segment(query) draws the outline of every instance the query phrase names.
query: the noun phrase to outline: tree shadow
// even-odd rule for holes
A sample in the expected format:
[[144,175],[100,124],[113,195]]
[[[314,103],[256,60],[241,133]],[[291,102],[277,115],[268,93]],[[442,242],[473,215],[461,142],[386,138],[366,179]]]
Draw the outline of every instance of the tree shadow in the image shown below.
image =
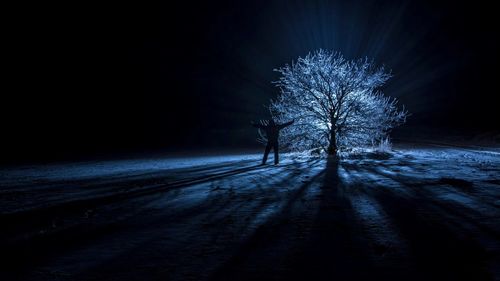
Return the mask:
[[[23,247],[25,256],[32,255],[34,264],[64,252],[85,248],[100,248],[96,241],[125,241],[126,245],[116,257],[101,264],[79,279],[84,280],[94,276],[111,278],[125,267],[131,279],[183,279],[187,277],[194,279],[229,280],[333,280],[488,280],[489,276],[485,266],[488,254],[467,235],[475,235],[456,224],[462,224],[475,227],[485,234],[498,238],[498,229],[486,227],[473,219],[474,210],[457,209],[457,205],[438,199],[432,189],[422,187],[440,188],[444,185],[473,193],[475,185],[470,185],[465,181],[417,178],[414,174],[401,174],[402,167],[416,168],[411,159],[393,160],[374,159],[372,164],[344,161],[332,158],[324,162],[296,162],[275,167],[263,166],[224,169],[205,179],[180,181],[175,199],[182,198],[187,190],[203,190],[206,198],[193,205],[169,207],[169,200],[163,203],[165,196],[171,196],[173,192],[153,192],[149,198],[136,204],[160,203],[156,210],[131,214],[130,219],[110,225],[104,224],[87,228],[85,225]],[[369,236],[374,233],[386,239],[394,238],[382,231],[390,229],[405,247],[391,249]],[[369,212],[375,212],[385,220],[366,223],[373,214]],[[389,179],[391,183],[370,181],[372,177]],[[197,183],[213,183],[212,187],[198,188]],[[390,255],[392,250],[400,252],[402,258]],[[152,260],[150,254],[143,254],[147,250],[156,254]],[[165,243],[171,236],[174,242]],[[135,205],[124,206],[134,210]],[[30,264],[23,264],[24,268],[30,268]],[[11,253],[20,249],[13,247]],[[317,169],[324,164],[324,169]]]
[[[473,219],[478,214],[473,210],[465,210],[455,203],[439,198],[434,191],[438,191],[443,185],[457,188],[457,192],[470,192],[473,186],[471,182],[452,178],[441,178],[433,180],[425,178],[425,173],[419,177],[412,175],[403,175],[394,171],[398,166],[385,163],[379,163],[387,172],[373,166],[362,166],[350,163],[343,166],[346,171],[364,175],[374,175],[392,180],[400,188],[396,189],[378,184],[362,184],[358,189],[367,197],[377,202],[386,216],[408,247],[406,255],[412,257],[409,265],[413,270],[413,279],[418,280],[488,280],[492,278],[487,268],[487,255],[483,247],[475,240],[470,237],[470,227],[476,228],[484,234],[499,237],[498,232],[482,225]],[[409,162],[404,164],[410,166],[414,164]],[[460,227],[467,225],[467,229]],[[453,196],[454,191],[450,191]]]
[[[438,199],[421,187],[425,185],[430,186],[449,185],[468,192],[472,186],[465,181],[439,179],[432,181],[400,174],[399,170],[402,165],[415,168],[411,159],[388,162],[384,160],[375,163],[381,167],[356,163],[345,162],[332,158],[327,160],[324,171],[315,180],[321,181],[315,200],[316,212],[310,212],[298,206],[304,193],[296,193],[295,199],[288,202],[286,210],[298,209],[302,216],[292,211],[283,211],[268,220],[242,247],[233,259],[219,268],[211,280],[330,280],[490,280],[491,276],[486,267],[487,255],[482,247],[453,224],[464,222],[473,225],[485,234],[498,238],[498,233],[479,224],[468,217],[453,204]],[[390,186],[381,186],[369,180],[371,176],[391,178],[399,187],[394,189]],[[308,183],[300,189],[315,189],[313,184]],[[297,225],[300,220],[311,220],[310,224]],[[385,174],[380,167],[393,170]],[[350,179],[359,174],[357,180]],[[450,221],[450,215],[454,217],[454,221]]]
[[[281,280],[347,280],[356,280],[362,278],[367,278],[372,275],[370,261],[364,249],[366,244],[362,237],[356,234],[358,227],[354,218],[351,205],[339,176],[339,159],[332,158],[327,160],[325,168],[308,182],[301,186],[295,194],[291,196],[284,209],[270,219],[267,223],[260,227],[229,262],[225,264],[212,276],[211,280]],[[304,198],[305,192],[313,192],[314,196],[308,198],[309,204],[312,208],[303,207],[300,203]]]
[[367,242],[360,234],[360,229],[353,212],[353,208],[349,198],[349,193],[340,175],[341,160],[330,156],[327,160],[324,177],[320,188],[321,192],[318,197],[318,210],[308,239],[301,245],[300,254],[297,259],[293,261],[292,269],[286,279],[299,280],[332,280],[332,278],[339,280],[362,280],[375,277],[367,249]]

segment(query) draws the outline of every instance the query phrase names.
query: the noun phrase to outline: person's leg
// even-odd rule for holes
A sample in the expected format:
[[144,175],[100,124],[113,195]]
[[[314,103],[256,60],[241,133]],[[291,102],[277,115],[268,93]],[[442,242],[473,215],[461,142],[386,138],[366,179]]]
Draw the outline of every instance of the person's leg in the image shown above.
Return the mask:
[[271,144],[269,143],[267,143],[265,150],[264,156],[262,162],[262,164],[265,164],[267,160],[268,156],[269,153],[271,148]]
[[274,163],[277,164],[279,163],[279,154],[278,143],[276,143],[273,145],[274,155]]

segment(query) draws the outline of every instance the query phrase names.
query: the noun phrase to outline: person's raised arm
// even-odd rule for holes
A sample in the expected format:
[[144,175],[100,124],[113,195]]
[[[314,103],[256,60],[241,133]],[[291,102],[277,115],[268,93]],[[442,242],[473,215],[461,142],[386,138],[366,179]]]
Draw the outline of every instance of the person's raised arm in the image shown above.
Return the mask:
[[292,120],[290,121],[280,125],[279,128],[282,129],[294,123],[294,120]]

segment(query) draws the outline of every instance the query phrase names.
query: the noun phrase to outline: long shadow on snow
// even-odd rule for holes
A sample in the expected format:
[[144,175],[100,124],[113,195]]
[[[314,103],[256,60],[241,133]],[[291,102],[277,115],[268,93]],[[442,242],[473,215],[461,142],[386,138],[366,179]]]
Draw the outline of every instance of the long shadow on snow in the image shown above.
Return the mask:
[[[212,276],[212,280],[281,280],[332,280],[332,278],[342,280],[353,280],[365,277],[373,276],[368,255],[365,251],[363,237],[357,233],[359,227],[353,217],[352,208],[349,201],[344,194],[344,187],[338,174],[339,164],[337,159],[329,159],[325,168],[302,186],[298,190],[287,203],[286,207],[262,225],[231,260],[225,264]],[[313,183],[318,193],[311,203],[312,209],[303,203],[303,197],[307,190],[312,188]]]
[[[30,208],[39,208],[43,207],[43,199],[46,198],[52,202],[56,202],[61,203],[69,198],[81,196],[94,196],[114,192],[123,192],[145,186],[163,184],[167,185],[176,184],[179,178],[187,181],[196,179],[208,174],[227,172],[233,171],[232,167],[237,166],[245,167],[256,160],[245,160],[241,161],[234,161],[203,166],[202,165],[186,168],[164,169],[158,170],[151,172],[129,173],[122,173],[91,177],[87,177],[82,179],[63,179],[49,180],[41,182],[36,181],[28,183],[24,183],[20,186],[13,186],[5,185],[1,197],[10,197],[9,201],[11,201],[25,209]],[[40,199],[33,202],[26,200],[34,196],[33,194],[25,200],[25,193],[33,193],[40,194]],[[9,210],[7,206],[1,206],[2,213],[6,214],[15,212],[15,210]]]
[[[444,184],[441,180],[431,181],[415,177],[385,173],[373,166],[350,164],[345,163],[343,167],[347,172],[352,171],[363,174],[373,174],[389,178],[409,191],[403,192],[380,186],[373,187],[368,185],[356,186],[368,197],[377,200],[410,248],[410,254],[414,259],[417,274],[404,279],[425,280],[492,280],[486,268],[486,254],[483,248],[465,234],[450,227],[450,223],[460,225],[464,221],[480,226],[464,214],[464,209],[459,209],[457,205],[435,197],[435,194],[427,191],[424,186]],[[380,164],[386,169],[397,169],[397,166]],[[498,233],[482,228],[497,237]],[[456,221],[450,221],[451,217]]]
[[[274,216],[261,226],[232,259],[221,267],[213,276],[212,280],[231,280],[235,278],[242,280],[329,280],[333,278],[343,280],[366,280],[370,279],[395,280],[491,280],[486,268],[486,252],[475,242],[449,226],[450,213],[458,218],[458,224],[467,219],[455,205],[438,199],[420,188],[419,178],[396,175],[400,165],[413,166],[412,161],[395,162],[390,165],[381,162],[376,164],[395,171],[393,175],[384,173],[372,166],[346,163],[339,164],[337,160],[329,159],[325,170],[317,176],[324,176],[318,211],[311,227],[304,235],[305,239],[294,239],[298,231],[294,226],[298,221],[289,210],[297,207],[300,213],[306,210],[297,205],[298,200],[291,200],[287,208]],[[380,265],[374,261],[374,244],[367,236],[361,222],[356,219],[350,197],[354,195],[352,188],[380,205],[388,218],[410,249],[398,249],[407,252],[402,255],[410,257],[403,266],[398,263]],[[389,188],[367,184],[362,180],[354,183],[344,183],[339,175],[340,165],[348,174],[354,171],[361,174],[371,174],[390,178],[411,192],[394,191]],[[450,182],[438,180],[431,182],[425,181],[421,184],[442,185]],[[497,238],[497,232],[480,227],[474,223],[482,230]],[[311,183],[306,183],[300,190],[308,189]],[[310,213],[304,219],[313,219]],[[423,171],[419,165],[415,171]],[[297,192],[295,197],[300,197],[302,193]]]
[[[86,221],[82,228],[82,224],[57,232],[52,235],[48,235],[41,237],[35,237],[20,244],[9,244],[2,248],[6,249],[2,253],[5,257],[9,257],[9,261],[6,267],[12,270],[16,270],[33,265],[49,256],[54,256],[63,251],[73,248],[80,248],[86,244],[96,240],[103,236],[108,236],[118,231],[125,231],[125,229],[114,223],[99,227],[91,226],[89,228]],[[232,203],[230,199],[226,202],[218,207],[215,201],[205,203],[177,214],[175,216],[166,218],[163,216],[153,217],[153,220],[146,219],[147,225],[157,226],[159,222],[167,226],[169,222],[176,221],[188,220],[201,214],[207,215],[208,218],[215,213],[228,211],[227,206]],[[184,181],[176,187],[185,187],[195,184],[207,182],[232,176],[252,171],[257,171],[261,168],[266,168],[260,165],[246,168],[234,169],[230,171],[212,175],[207,178],[193,181]],[[295,164],[279,166],[282,168],[290,167],[292,178],[296,173],[296,171],[299,167]],[[145,244],[156,237],[147,237]],[[265,198],[269,196],[266,194],[261,194],[257,196]],[[261,208],[266,204],[261,204],[255,208]],[[20,221],[19,223],[26,223],[26,221]],[[240,208],[239,204],[236,208]],[[90,207],[87,204],[86,208]],[[205,224],[208,221],[204,220]],[[284,181],[289,180],[285,178]],[[105,203],[111,203],[110,201]],[[23,264],[20,264],[21,260]]]
[[[205,204],[195,207],[196,211],[191,209],[189,217],[182,217],[176,221],[189,222],[189,229],[184,230],[187,235],[182,234],[182,243],[177,243],[172,248],[162,249],[162,245],[156,246],[156,241],[165,234],[161,231],[142,242],[135,247],[124,252],[119,256],[127,257],[127,261],[136,264],[142,263],[139,257],[135,262],[134,257],[137,250],[143,251],[144,249],[153,247],[155,251],[164,253],[161,259],[156,257],[155,261],[172,266],[162,266],[161,273],[156,274],[154,278],[176,280],[183,280],[188,276],[195,279],[201,279],[204,275],[217,267],[220,260],[224,260],[223,256],[233,252],[254,232],[254,227],[266,221],[272,221],[274,214],[270,215],[271,219],[260,216],[268,211],[276,212],[276,205],[284,206],[279,210],[286,210],[290,204],[289,202],[297,199],[296,194],[303,192],[305,187],[295,188],[285,192],[279,187],[296,184],[298,175],[307,173],[308,168],[315,165],[318,161],[295,163],[271,169],[265,175],[262,184],[268,188],[248,187],[243,194],[237,194],[233,196],[227,193],[227,189],[223,191],[219,190],[207,200]],[[123,267],[123,258],[118,257],[115,262],[110,262],[98,267],[99,276],[111,275]],[[144,279],[152,272],[134,272],[128,271],[128,275],[139,276]],[[164,218],[160,220],[166,230],[171,229],[171,224],[166,223]],[[186,265],[195,263],[200,265],[190,269],[185,269]],[[178,254],[185,253],[189,247],[188,256]],[[154,221],[146,225],[155,225]],[[275,176],[285,174],[280,178]],[[82,279],[93,279],[86,277]]]
[[[19,214],[7,215],[0,216],[0,223],[5,227],[6,231],[2,232],[1,243],[3,249],[2,254],[9,258],[9,266],[18,262],[15,257],[19,257],[31,259],[30,251],[34,248],[45,249],[48,251],[51,247],[49,241],[53,242],[63,237],[66,238],[68,232],[87,232],[87,229],[83,228],[81,224],[75,222],[83,222],[88,225],[88,221],[82,218],[88,210],[92,210],[101,206],[119,202],[134,197],[147,195],[211,181],[216,179],[220,179],[260,169],[265,166],[256,165],[248,167],[241,168],[188,180],[181,180],[167,186],[163,185],[151,187],[145,190],[141,189],[123,194],[113,194],[96,198],[85,199],[85,198],[41,209],[30,210]],[[54,230],[50,227],[56,220],[61,221],[73,221],[69,227],[60,227]],[[24,238],[18,239],[26,233],[37,233],[38,228],[45,232],[41,235],[29,235],[27,240]],[[75,244],[77,241],[68,240],[68,244]],[[60,239],[57,245],[66,245]],[[46,228],[54,233],[45,233]]]

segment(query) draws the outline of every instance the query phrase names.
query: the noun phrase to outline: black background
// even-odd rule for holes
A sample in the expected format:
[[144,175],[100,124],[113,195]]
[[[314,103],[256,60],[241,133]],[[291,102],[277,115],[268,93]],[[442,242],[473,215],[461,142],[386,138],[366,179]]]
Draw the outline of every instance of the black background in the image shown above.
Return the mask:
[[398,98],[412,114],[408,124],[395,133],[407,131],[424,134],[435,131],[469,135],[499,130],[496,98],[497,86],[498,45],[494,5],[475,1],[468,4],[434,1],[206,1],[200,3],[185,1],[181,4],[166,3],[162,5],[84,4],[21,5],[7,9],[10,15],[4,36],[4,84],[2,96],[2,163],[74,159],[85,157],[112,156],[140,152],[255,147],[255,131],[247,125],[251,120],[267,117],[265,106],[279,91],[270,83],[279,76],[272,70],[319,48],[341,51],[347,58],[368,57],[392,70],[394,76],[384,89],[385,94]]

